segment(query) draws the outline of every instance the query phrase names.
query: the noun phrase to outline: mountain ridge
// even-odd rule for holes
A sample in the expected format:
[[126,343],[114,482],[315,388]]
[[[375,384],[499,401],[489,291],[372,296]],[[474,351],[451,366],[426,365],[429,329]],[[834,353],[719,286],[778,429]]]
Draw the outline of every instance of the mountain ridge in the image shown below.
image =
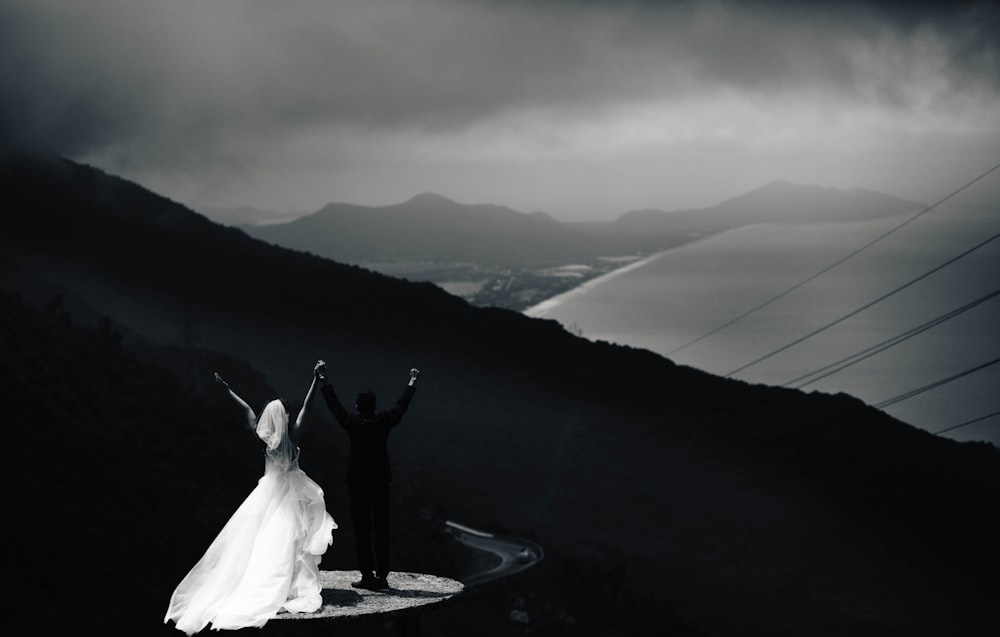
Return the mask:
[[397,260],[426,260],[471,261],[490,264],[523,263],[549,263],[554,255],[556,259],[568,258],[594,241],[570,228],[551,223],[551,218],[524,214],[503,206],[488,204],[464,205],[438,195],[422,194],[400,204],[379,207],[331,203],[311,215],[287,223],[241,228],[250,235],[276,244],[350,262]]
[[760,223],[832,223],[873,219],[918,211],[927,205],[880,192],[856,187],[847,189],[809,184],[800,184],[785,180],[776,180],[706,208],[669,211],[646,209],[624,213],[613,222],[627,224],[640,220],[648,222],[654,218],[664,225],[688,217],[732,227]]
[[330,203],[315,213],[288,222],[263,226],[241,226],[248,234],[268,242],[351,263],[399,261],[445,261],[521,267],[532,266],[543,267],[660,250],[677,246],[696,237],[750,224],[780,222],[805,223],[853,221],[889,216],[916,210],[923,206],[894,196],[857,188],[849,190],[776,181],[708,208],[667,212],[654,209],[627,212],[610,222],[563,223],[543,212],[526,213],[493,204],[461,204],[437,193],[422,193],[402,203],[382,206]]

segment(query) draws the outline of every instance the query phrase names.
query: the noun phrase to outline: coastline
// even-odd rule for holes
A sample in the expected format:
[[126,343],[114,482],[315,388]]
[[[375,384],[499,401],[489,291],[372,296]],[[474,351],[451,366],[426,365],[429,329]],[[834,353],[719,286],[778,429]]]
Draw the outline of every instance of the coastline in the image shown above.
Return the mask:
[[644,266],[658,259],[670,250],[662,250],[621,267],[589,280],[567,291],[540,302],[526,309],[522,313],[527,316],[534,318],[541,318],[560,305],[571,298],[585,293],[597,286],[633,270]]

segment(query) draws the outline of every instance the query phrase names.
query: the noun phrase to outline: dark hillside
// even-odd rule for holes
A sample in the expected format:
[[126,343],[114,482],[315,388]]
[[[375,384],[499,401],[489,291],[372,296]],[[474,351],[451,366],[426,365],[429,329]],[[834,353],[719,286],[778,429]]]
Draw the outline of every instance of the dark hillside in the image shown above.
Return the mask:
[[[262,450],[242,424],[239,412],[220,391],[199,394],[167,368],[185,353],[133,341],[127,347],[121,334],[105,319],[95,328],[75,327],[59,296],[39,308],[5,291],[0,291],[0,378],[4,378],[7,413],[14,422],[29,423],[17,441],[11,475],[25,478],[13,489],[5,577],[25,594],[16,596],[10,621],[24,635],[176,635],[175,629],[160,624],[169,594],[260,477]],[[521,584],[498,583],[485,591],[470,591],[459,605],[437,619],[456,634],[502,634],[512,600],[531,591],[531,611],[537,617],[562,626],[570,615],[595,626],[608,624],[602,614],[589,615],[594,592],[574,582],[559,563],[544,562]],[[406,568],[459,578],[470,572],[476,561],[443,532],[445,516],[452,512],[420,493],[396,503],[394,514],[401,527],[395,534],[395,551],[408,557]],[[302,462],[311,475],[327,476],[327,502],[341,524],[323,568],[350,568],[351,534],[338,481],[326,475],[323,429],[306,429]],[[195,357],[198,369],[206,377],[212,369],[227,369],[227,378],[257,404],[275,394],[246,362],[215,352],[198,351]],[[693,634],[670,607],[647,597],[630,603],[663,614],[663,622],[683,635]],[[282,623],[268,626],[267,635],[329,635],[329,626],[319,625],[313,630]],[[383,635],[378,622],[336,626],[339,635]],[[584,569],[602,576],[600,563],[583,562]],[[497,520],[484,520],[493,531],[506,530]]]
[[173,374],[139,357],[122,345],[121,336],[108,324],[96,329],[74,328],[59,302],[40,310],[5,292],[0,295],[0,330],[3,334],[0,362],[8,417],[20,425],[11,475],[20,478],[7,488],[14,505],[7,518],[9,556],[5,563],[5,580],[20,592],[11,604],[20,635],[155,634],[175,579],[183,575],[183,563],[197,557],[260,476],[259,448],[220,402],[207,400],[181,385]]
[[[5,337],[5,378],[19,376],[20,418],[42,418],[60,441],[39,494],[47,494],[86,469],[84,462],[107,463],[105,439],[129,442],[111,465],[131,479],[107,487],[107,518],[133,531],[128,510],[113,509],[120,495],[143,498],[139,486],[155,482],[221,483],[199,496],[223,520],[256,477],[256,463],[209,440],[213,461],[188,448],[189,437],[165,438],[175,417],[205,430],[224,417],[207,387],[143,376],[144,365],[126,363],[132,350],[181,349],[160,359],[182,378],[193,355],[204,379],[213,366],[231,370],[253,393],[275,391],[301,401],[314,359],[327,358],[333,383],[344,396],[370,385],[385,404],[401,389],[410,365],[425,371],[413,407],[391,442],[397,477],[397,569],[408,570],[446,565],[448,549],[426,537],[427,524],[447,518],[530,538],[545,547],[546,559],[537,569],[482,590],[466,608],[483,612],[478,622],[462,615],[447,634],[523,634],[499,609],[517,597],[533,599],[549,628],[575,634],[635,634],[632,628],[668,617],[709,634],[831,635],[995,634],[1000,504],[1000,459],[995,448],[935,438],[847,397],[777,390],[714,377],[647,352],[575,338],[552,321],[533,320],[512,312],[474,308],[428,284],[413,284],[264,243],[206,219],[133,184],[66,161],[23,159],[4,163],[0,173],[6,205],[0,223],[5,285],[12,290],[45,285],[90,308],[88,316],[106,316],[105,333],[124,332],[122,362],[99,374],[99,366],[118,357],[99,349],[75,362],[88,381],[50,397],[48,359],[59,360],[49,335]],[[328,416],[321,412],[303,442],[303,467],[325,488],[333,517],[348,520],[340,486],[345,441]],[[207,539],[198,529],[155,549],[177,557],[169,572],[147,567],[142,575],[168,591]],[[323,568],[350,568],[349,529],[344,529]],[[235,467],[223,477],[184,463],[192,453],[201,462]],[[157,497],[160,510],[183,510],[186,491]],[[144,445],[171,461],[162,466],[133,459]],[[95,546],[114,547],[99,530],[80,529]],[[131,413],[149,414],[149,426],[127,427]],[[75,500],[57,495],[47,521]],[[156,465],[160,474],[133,479]],[[142,551],[143,541],[129,539],[131,550]],[[49,498],[31,492],[26,503]],[[247,396],[258,405],[270,396]],[[161,398],[146,406],[150,391]]]

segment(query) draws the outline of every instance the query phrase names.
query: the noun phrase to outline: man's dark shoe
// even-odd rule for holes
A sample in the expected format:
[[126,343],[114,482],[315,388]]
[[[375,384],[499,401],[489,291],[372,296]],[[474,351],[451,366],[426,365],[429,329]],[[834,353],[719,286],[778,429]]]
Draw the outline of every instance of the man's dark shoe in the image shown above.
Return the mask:
[[376,577],[374,581],[374,585],[373,590],[384,590],[390,588],[386,577]]
[[362,576],[361,580],[351,583],[352,587],[357,588],[371,590],[377,590],[379,579],[371,576]]

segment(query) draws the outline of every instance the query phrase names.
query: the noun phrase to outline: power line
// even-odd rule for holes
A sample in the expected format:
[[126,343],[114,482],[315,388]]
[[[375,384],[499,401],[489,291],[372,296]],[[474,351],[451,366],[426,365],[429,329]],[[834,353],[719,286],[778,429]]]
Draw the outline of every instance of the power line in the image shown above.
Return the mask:
[[[743,411],[738,405],[750,403],[747,408],[760,403],[769,401],[781,388],[804,379],[859,356],[864,356],[842,367],[802,385],[810,384],[880,352],[958,315],[1000,294],[998,290],[964,306],[861,352],[791,381],[780,387],[771,387],[762,398],[750,401],[742,400],[737,401],[735,413]],[[667,353],[669,356],[733,324],[752,313],[768,305],[817,278],[929,212],[1000,168],[999,163],[988,170],[910,218],[815,274],[721,326]],[[854,311],[799,339],[726,375],[728,377],[789,348],[861,312],[929,276],[1000,237],[999,233],[905,284]],[[672,397],[678,398],[698,393],[710,385],[706,380]],[[613,423],[621,423],[650,414],[652,410],[643,410],[617,419]],[[688,431],[675,437],[682,437],[692,432]],[[923,388],[927,392],[934,387]],[[878,351],[868,352],[879,347]]]
[[[892,347],[962,314],[1000,295],[999,288],[962,306],[883,341],[823,367],[786,382],[782,385],[770,387],[763,395],[737,401],[725,409],[721,418],[733,417],[758,405],[776,398],[781,389],[816,375],[820,375],[806,382],[800,384],[795,388],[802,388],[887,350]],[[701,392],[711,386],[711,382],[706,379],[667,397],[672,401],[688,397]],[[615,420],[609,424],[615,425],[651,413],[643,410]]]
[[821,270],[723,324],[666,353],[668,357],[725,329],[761,309],[773,303],[816,279],[896,232],[955,196],[995,171],[1000,167],[1000,163],[923,210]]
[[[1000,288],[961,307],[939,316],[929,321],[860,351],[813,371],[786,382],[782,386],[787,387],[797,383],[796,388],[804,387],[837,373],[909,339],[943,323],[999,295]],[[800,382],[812,376],[816,376],[806,382]]]
[[950,427],[934,432],[934,435],[939,435],[943,433],[955,430],[960,428],[1000,415],[1000,411],[995,411],[991,413]]
[[877,408],[883,408],[910,398],[958,379],[989,367],[1000,362],[1000,357],[988,362],[946,378],[883,401],[874,405]]
[[814,330],[803,336],[726,374],[729,377],[772,357],[819,334],[836,325],[864,311],[941,270],[1000,237],[1000,232],[978,244],[917,277],[870,302]]

